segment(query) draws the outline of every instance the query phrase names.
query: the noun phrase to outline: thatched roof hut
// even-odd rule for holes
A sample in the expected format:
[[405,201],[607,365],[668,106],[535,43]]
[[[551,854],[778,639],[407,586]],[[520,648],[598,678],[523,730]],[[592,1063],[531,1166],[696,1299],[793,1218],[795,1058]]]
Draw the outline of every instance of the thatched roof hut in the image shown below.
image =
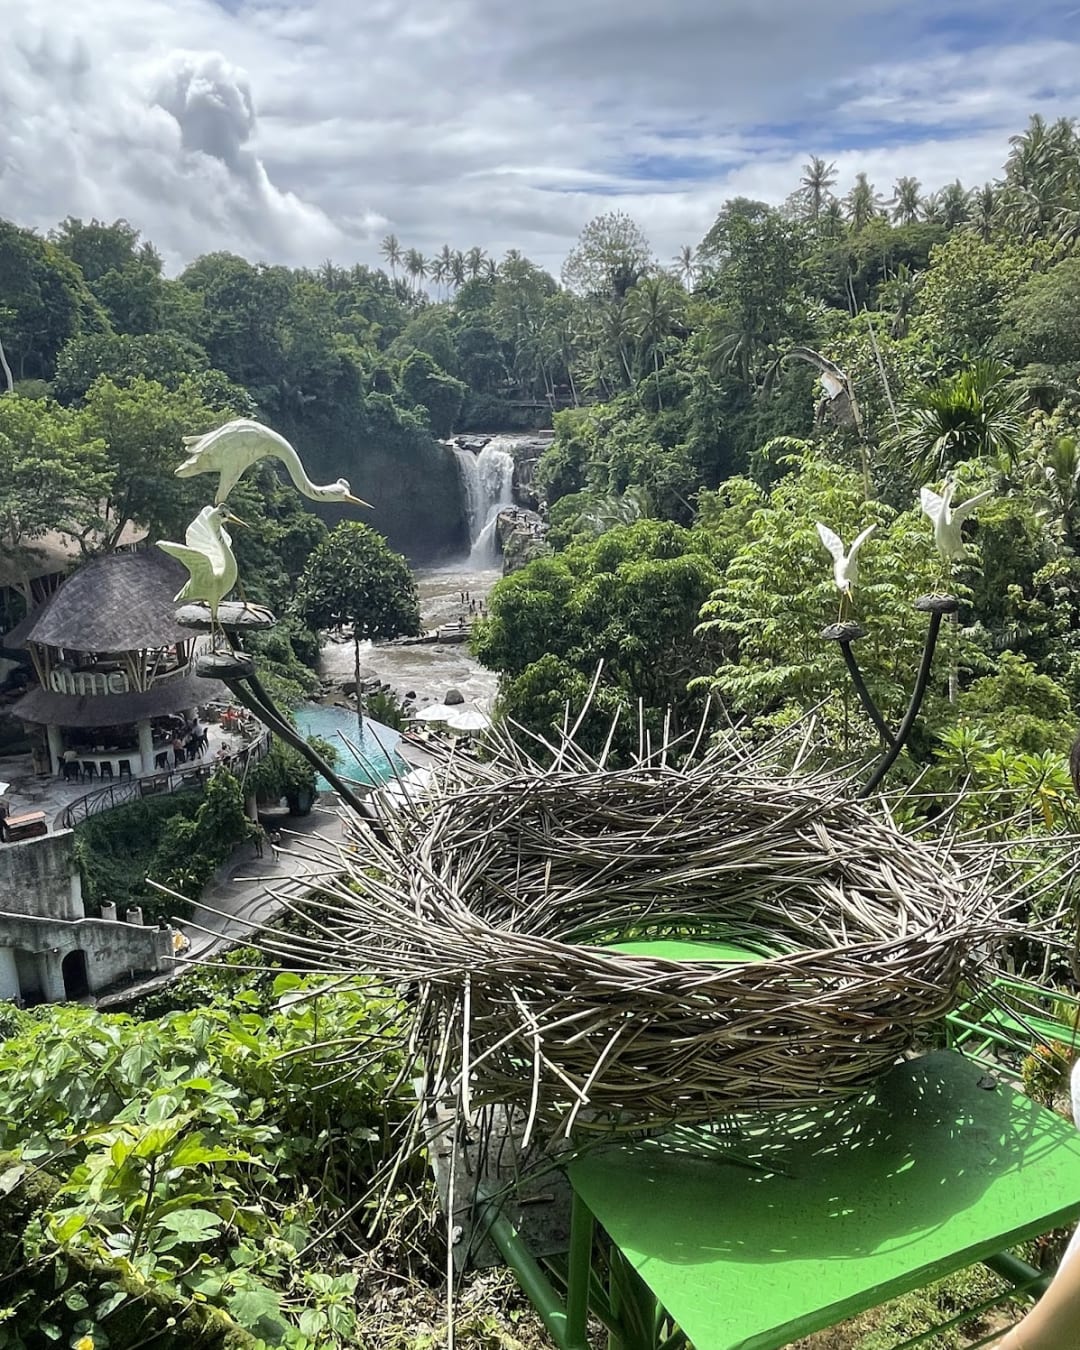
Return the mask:
[[82,652],[123,652],[164,646],[190,639],[191,631],[183,628],[174,620],[175,597],[188,575],[180,563],[158,549],[109,554],[95,559],[66,579],[53,595],[6,635],[3,645],[14,649],[31,643]]

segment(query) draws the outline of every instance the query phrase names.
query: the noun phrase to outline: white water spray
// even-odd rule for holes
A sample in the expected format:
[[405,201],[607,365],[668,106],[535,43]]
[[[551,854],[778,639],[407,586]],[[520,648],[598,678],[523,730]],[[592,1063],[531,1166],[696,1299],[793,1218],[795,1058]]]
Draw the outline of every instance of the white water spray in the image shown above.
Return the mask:
[[512,491],[515,460],[507,447],[513,445],[515,438],[510,436],[495,436],[487,443],[477,456],[468,450],[454,449],[462,481],[471,547],[468,565],[471,569],[483,569],[499,565],[496,531],[497,516],[501,510],[514,504]]

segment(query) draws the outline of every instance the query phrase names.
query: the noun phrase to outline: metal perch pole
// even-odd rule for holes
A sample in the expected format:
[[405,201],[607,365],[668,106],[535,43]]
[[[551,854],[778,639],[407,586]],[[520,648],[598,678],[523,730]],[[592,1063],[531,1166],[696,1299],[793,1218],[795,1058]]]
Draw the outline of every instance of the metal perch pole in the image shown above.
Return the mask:
[[912,696],[893,743],[882,757],[866,785],[859,794],[859,798],[865,799],[876,790],[908,741],[925,697],[943,616],[958,611],[959,601],[951,595],[927,595],[916,600],[915,608],[931,615],[921,662]]
[[851,643],[865,635],[865,630],[852,620],[827,626],[820,634],[823,639],[835,641],[839,644],[844,661],[861,704],[886,745],[892,747],[896,741],[870,693],[851,647]]

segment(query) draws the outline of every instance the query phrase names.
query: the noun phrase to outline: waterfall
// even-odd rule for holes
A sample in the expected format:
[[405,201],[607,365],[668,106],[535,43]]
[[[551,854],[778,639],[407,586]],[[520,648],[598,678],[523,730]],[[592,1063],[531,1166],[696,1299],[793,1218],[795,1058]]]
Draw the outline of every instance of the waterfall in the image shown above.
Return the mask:
[[498,565],[498,549],[496,537],[496,524],[499,511],[513,504],[513,486],[514,459],[507,447],[513,445],[515,438],[511,436],[496,436],[491,439],[477,455],[468,450],[454,449],[462,483],[471,547],[469,566],[476,569],[490,568]]

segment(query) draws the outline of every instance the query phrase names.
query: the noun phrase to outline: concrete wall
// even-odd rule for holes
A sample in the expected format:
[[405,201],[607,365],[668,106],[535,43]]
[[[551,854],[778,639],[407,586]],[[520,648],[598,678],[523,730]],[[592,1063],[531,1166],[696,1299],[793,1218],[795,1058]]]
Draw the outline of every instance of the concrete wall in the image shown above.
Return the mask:
[[74,834],[70,829],[19,842],[0,845],[0,911],[57,919],[71,920],[84,917],[81,893],[81,881],[74,854]]
[[155,972],[165,968],[173,954],[172,930],[101,919],[62,921],[0,912],[0,999],[61,1001],[69,996],[63,974],[64,957],[73,952],[84,953],[88,993],[95,993],[136,973]]

